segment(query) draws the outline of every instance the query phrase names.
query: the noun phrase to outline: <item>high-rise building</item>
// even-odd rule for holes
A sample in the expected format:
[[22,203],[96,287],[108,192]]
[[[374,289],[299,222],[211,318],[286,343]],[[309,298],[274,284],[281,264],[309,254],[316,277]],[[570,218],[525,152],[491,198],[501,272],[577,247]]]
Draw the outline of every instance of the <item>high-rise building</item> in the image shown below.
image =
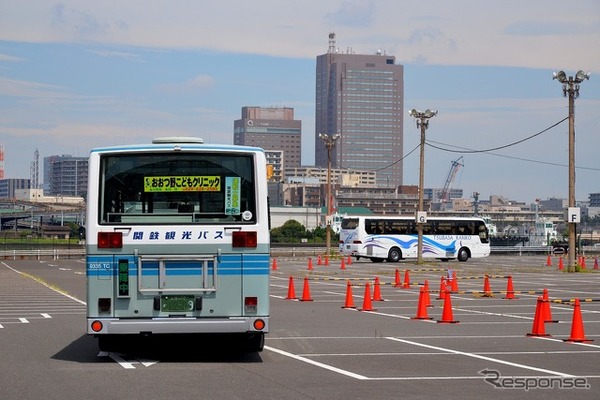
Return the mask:
[[44,158],[44,184],[45,194],[49,195],[80,196],[85,197],[87,192],[88,170],[88,157],[73,157],[70,155],[56,155]]
[[234,144],[261,147],[265,150],[269,164],[274,165],[274,180],[279,181],[283,179],[283,172],[285,168],[301,166],[301,121],[294,119],[294,108],[262,107],[243,107],[241,119],[234,121]]
[[0,179],[0,199],[14,199],[16,191],[23,189],[30,189],[30,179],[8,178],[5,179]]
[[327,167],[328,151],[318,134],[340,135],[331,154],[332,166],[336,168],[347,168],[377,172],[377,185],[384,187],[397,187],[403,184],[403,87],[403,65],[395,65],[395,58],[380,51],[373,55],[354,54],[350,49],[344,53],[336,49],[335,34],[330,32],[328,53],[317,56],[316,75],[315,160],[316,166]]

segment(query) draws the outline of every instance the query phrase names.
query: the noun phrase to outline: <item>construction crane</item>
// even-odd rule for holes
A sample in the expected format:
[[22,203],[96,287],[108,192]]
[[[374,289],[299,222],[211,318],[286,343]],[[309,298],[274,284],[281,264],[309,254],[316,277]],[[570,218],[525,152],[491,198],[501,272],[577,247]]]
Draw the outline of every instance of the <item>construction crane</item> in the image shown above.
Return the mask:
[[463,158],[461,155],[457,160],[453,161],[449,171],[441,193],[440,200],[442,205],[449,200],[449,196],[452,184],[460,168],[464,166],[463,162]]

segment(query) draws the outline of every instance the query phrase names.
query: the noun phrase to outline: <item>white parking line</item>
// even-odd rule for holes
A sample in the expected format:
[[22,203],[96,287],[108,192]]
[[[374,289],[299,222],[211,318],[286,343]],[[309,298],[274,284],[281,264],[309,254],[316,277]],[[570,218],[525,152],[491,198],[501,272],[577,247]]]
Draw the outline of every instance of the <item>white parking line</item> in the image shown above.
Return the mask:
[[386,339],[403,343],[426,348],[450,353],[479,359],[492,362],[511,366],[530,370],[563,377],[576,377],[573,375],[567,374],[560,372],[526,365],[502,360],[489,357],[478,354],[470,353],[437,346],[430,345],[393,337],[386,337]]
[[352,372],[335,367],[319,362],[300,356],[278,349],[268,346],[264,346],[264,349],[303,362],[346,376],[354,378],[360,380],[368,380],[369,378],[365,376],[353,373]]

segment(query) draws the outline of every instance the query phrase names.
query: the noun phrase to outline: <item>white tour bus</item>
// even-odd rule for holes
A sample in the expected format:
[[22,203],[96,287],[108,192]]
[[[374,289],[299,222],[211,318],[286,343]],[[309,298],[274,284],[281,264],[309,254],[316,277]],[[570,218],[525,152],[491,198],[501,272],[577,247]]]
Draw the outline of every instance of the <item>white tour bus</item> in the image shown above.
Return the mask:
[[[417,225],[414,217],[391,217],[372,215],[374,216],[348,216],[343,218],[341,224],[339,250],[343,256],[352,256],[358,259],[362,257],[367,258],[374,262],[380,262],[386,260],[390,262],[397,262],[402,259],[417,259],[418,241]],[[422,257],[443,260],[457,259],[464,262],[469,258],[487,257],[490,253],[490,245],[487,227],[481,218],[464,218],[436,217],[427,219],[423,227],[423,246]]]
[[175,137],[155,139],[152,144],[109,147],[92,150],[89,159],[89,173],[86,240],[87,310],[87,333],[98,337],[100,349],[108,350],[122,338],[164,334],[237,334],[252,350],[261,351],[264,344],[264,334],[269,330],[269,300],[270,246],[266,158],[262,149],[242,146],[203,144],[202,139]]

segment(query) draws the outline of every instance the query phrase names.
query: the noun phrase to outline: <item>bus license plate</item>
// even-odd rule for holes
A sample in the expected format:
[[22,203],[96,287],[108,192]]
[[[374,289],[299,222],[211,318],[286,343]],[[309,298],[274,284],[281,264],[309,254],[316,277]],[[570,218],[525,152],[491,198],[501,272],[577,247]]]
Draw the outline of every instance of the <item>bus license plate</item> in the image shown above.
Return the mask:
[[195,296],[185,295],[165,295],[161,297],[161,312],[181,312],[194,311],[195,300]]

